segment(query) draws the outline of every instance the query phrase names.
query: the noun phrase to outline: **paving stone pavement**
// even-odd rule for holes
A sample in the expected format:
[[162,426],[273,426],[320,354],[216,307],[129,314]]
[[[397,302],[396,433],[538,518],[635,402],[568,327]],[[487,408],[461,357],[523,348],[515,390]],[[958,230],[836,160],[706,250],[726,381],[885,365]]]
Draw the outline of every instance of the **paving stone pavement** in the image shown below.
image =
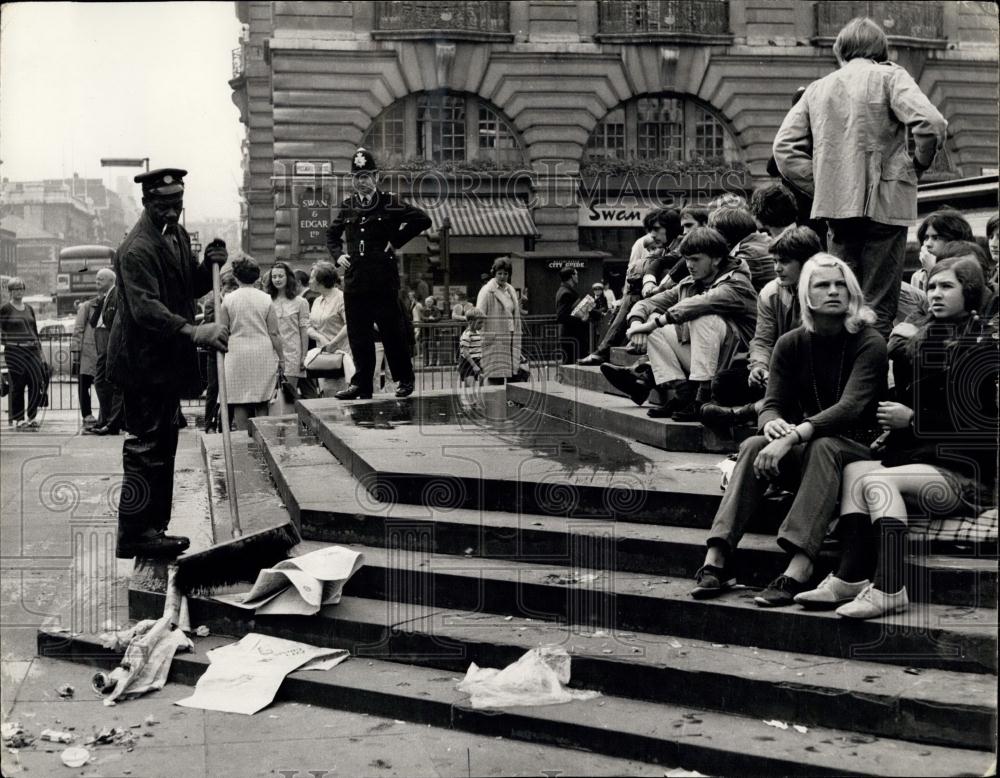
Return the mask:
[[[172,683],[159,692],[109,709],[90,688],[91,667],[36,656],[36,631],[42,624],[90,634],[127,622],[127,585],[132,563],[113,558],[114,506],[120,481],[121,438],[82,436],[76,412],[47,412],[39,432],[13,432],[0,415],[0,553],[0,684],[3,721],[16,721],[36,736],[45,728],[72,729],[79,744],[95,731],[114,726],[130,728],[152,715],[159,723],[130,729],[137,735],[132,749],[110,745],[93,747],[91,761],[75,774],[87,776],[286,776],[377,776],[664,775],[665,767],[586,753],[281,701],[251,717],[175,707],[172,702],[190,694],[190,687]],[[197,431],[182,432],[177,461],[173,530],[204,532],[207,497]],[[37,741],[32,746],[0,754],[3,776],[71,774],[59,761],[63,745]],[[76,689],[73,699],[61,699],[56,689],[67,682]]]

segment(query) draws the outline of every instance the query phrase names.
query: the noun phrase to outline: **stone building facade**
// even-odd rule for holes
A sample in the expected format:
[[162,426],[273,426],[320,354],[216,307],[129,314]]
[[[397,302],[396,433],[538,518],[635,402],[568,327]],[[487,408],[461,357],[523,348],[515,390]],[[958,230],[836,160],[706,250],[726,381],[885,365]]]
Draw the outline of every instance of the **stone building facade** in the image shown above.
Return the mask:
[[[796,89],[836,68],[830,45],[841,25],[854,16],[867,13],[889,33],[893,59],[904,65],[949,121],[951,136],[937,168],[941,177],[973,177],[997,165],[997,6],[988,2],[842,2],[838,0],[472,0],[295,3],[246,0],[235,3],[244,35],[234,55],[233,97],[244,123],[244,249],[265,263],[281,258],[303,264],[325,255],[319,235],[342,189],[353,149],[366,143],[388,166],[404,172],[392,182],[402,195],[432,203],[436,227],[446,215],[453,223],[452,276],[464,269],[469,285],[491,255],[528,251],[528,256],[558,257],[589,249],[607,249],[617,261],[634,236],[645,201],[689,202],[765,180],[772,139]],[[403,272],[410,279],[435,267],[422,264],[423,242],[417,238],[406,247]]]

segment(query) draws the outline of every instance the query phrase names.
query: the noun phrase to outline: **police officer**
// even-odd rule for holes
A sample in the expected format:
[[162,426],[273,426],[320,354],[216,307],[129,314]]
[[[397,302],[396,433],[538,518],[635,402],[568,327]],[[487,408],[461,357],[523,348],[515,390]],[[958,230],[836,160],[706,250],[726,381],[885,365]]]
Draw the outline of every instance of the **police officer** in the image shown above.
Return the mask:
[[397,382],[396,397],[407,397],[414,391],[414,375],[405,332],[406,326],[398,298],[400,284],[395,251],[431,225],[430,219],[422,210],[402,202],[399,198],[378,188],[379,175],[375,159],[365,148],[358,148],[351,161],[354,192],[342,203],[338,214],[327,230],[327,247],[338,266],[345,270],[344,287],[345,316],[349,341],[356,368],[351,385],[335,395],[339,399],[366,399],[372,397],[375,362],[374,329],[377,325],[392,375]]
[[211,263],[224,264],[228,258],[224,246],[211,245],[202,264],[192,254],[189,235],[178,222],[183,208],[184,170],[167,168],[136,175],[135,182],[141,184],[144,211],[117,251],[118,309],[111,329],[107,357],[112,381],[123,391],[124,428],[130,434],[123,443],[123,479],[119,504],[117,557],[174,557],[188,548],[188,538],[164,534],[171,517],[175,453],[182,420],[179,400],[199,396],[201,388],[196,347],[226,351],[229,331],[221,324],[194,325],[195,300],[211,289]]

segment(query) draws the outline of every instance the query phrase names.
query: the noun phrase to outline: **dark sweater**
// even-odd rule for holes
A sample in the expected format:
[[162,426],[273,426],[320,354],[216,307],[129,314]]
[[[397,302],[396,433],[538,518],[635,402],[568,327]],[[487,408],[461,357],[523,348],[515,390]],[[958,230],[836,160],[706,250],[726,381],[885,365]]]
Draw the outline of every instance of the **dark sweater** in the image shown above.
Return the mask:
[[18,310],[12,303],[8,302],[0,306],[0,336],[4,346],[35,347],[39,345],[39,339],[34,311],[30,305],[25,304],[23,310]]
[[887,440],[882,462],[888,467],[916,463],[931,464],[975,479],[991,490],[995,487],[997,475],[997,448],[998,414],[996,384],[998,353],[986,321],[955,324],[931,324],[917,344],[915,355],[907,349],[894,363],[895,368],[906,363],[911,382],[899,392],[899,400],[914,410],[913,426],[893,430]]
[[885,340],[873,329],[867,326],[854,335],[845,331],[833,336],[821,336],[799,327],[781,336],[776,343],[772,356],[767,391],[759,420],[761,429],[769,421],[780,418],[790,423],[811,422],[814,428],[813,438],[841,435],[855,436],[862,430],[875,428],[877,402],[884,398],[888,365]]

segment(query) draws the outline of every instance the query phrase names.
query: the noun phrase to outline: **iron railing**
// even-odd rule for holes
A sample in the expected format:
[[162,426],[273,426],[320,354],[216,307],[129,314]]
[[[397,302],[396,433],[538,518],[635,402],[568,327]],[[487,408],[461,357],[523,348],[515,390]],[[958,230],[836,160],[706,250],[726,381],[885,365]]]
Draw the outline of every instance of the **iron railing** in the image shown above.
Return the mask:
[[816,39],[830,43],[849,20],[856,17],[867,16],[881,26],[891,42],[906,42],[938,44],[942,45],[946,42],[944,30],[943,4],[927,2],[885,2],[873,0],[826,0],[815,4],[816,22]]
[[454,31],[491,34],[509,34],[509,3],[504,0],[382,0],[376,3],[375,14],[375,30],[382,32]]
[[729,34],[729,3],[725,0],[599,0],[599,33],[603,35],[637,35],[724,36]]
[[[466,323],[458,320],[445,320],[439,322],[414,324],[417,347],[413,359],[419,389],[446,388],[457,385],[458,341]],[[72,350],[72,335],[68,333],[40,335],[43,360],[51,367],[47,408],[54,410],[79,410],[79,380],[76,368],[77,357]],[[522,351],[533,373],[554,380],[556,365],[561,361],[560,330],[554,315],[522,316]],[[216,369],[213,353],[199,348],[198,357],[203,390],[201,398],[182,400],[182,406],[194,414],[194,419],[200,426],[209,374]],[[91,397],[95,417],[98,409],[96,392],[92,387]],[[8,395],[6,406],[9,421],[9,399]],[[1,359],[0,366],[6,369]]]

